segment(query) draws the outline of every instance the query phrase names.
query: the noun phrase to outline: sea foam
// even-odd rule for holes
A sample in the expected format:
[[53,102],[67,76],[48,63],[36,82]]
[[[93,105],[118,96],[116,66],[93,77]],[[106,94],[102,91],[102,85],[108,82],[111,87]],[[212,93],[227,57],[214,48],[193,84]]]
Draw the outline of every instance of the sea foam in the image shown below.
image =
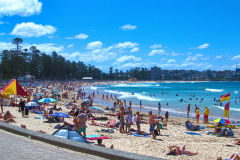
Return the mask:
[[134,93],[133,96],[131,93],[127,92],[121,92],[110,90],[105,90],[103,91],[107,92],[120,95],[119,98],[119,99],[130,98],[136,98],[140,100],[155,101],[161,101],[161,99],[153,97],[143,95],[138,93]]
[[225,90],[223,89],[212,89],[206,88],[205,91],[214,92],[221,92]]

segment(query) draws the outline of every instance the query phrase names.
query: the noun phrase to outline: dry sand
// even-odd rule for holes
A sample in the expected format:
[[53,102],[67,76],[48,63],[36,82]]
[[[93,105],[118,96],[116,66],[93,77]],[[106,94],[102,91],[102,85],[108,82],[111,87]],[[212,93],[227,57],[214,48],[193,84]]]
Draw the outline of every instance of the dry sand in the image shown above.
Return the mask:
[[[240,137],[240,128],[233,130],[236,138],[232,138],[218,137],[206,134],[205,132],[214,130],[207,128],[201,131],[196,131],[196,133],[200,133],[202,135],[189,135],[183,132],[187,131],[184,125],[186,119],[182,118],[174,117],[170,117],[167,129],[161,130],[161,134],[164,136],[157,136],[157,140],[154,140],[149,137],[138,137],[130,135],[124,134],[120,134],[117,128],[114,133],[100,133],[100,134],[112,138],[103,141],[106,147],[110,147],[113,143],[114,149],[119,150],[141,154],[162,158],[175,160],[176,159],[207,159],[205,160],[215,159],[219,156],[226,158],[231,154],[240,152],[240,147],[233,144],[236,139]],[[58,123],[45,123],[46,119],[33,119],[37,116],[41,116],[36,114],[30,113],[28,118],[22,118],[21,113],[19,113],[17,107],[4,107],[5,113],[8,109],[15,117],[16,123],[11,123],[17,126],[21,126],[21,124],[25,124],[28,129],[36,131],[42,130],[48,134],[52,134],[52,133],[57,130],[53,128]],[[186,150],[193,152],[198,152],[198,155],[194,156],[190,156],[184,155],[175,156],[165,155],[169,152],[168,145],[175,145],[179,146],[184,145],[186,146]],[[90,125],[90,120],[87,123],[87,135],[99,134],[96,130],[100,130],[104,127]],[[70,101],[65,99],[64,102],[58,101],[58,107],[62,107],[63,112],[67,112],[71,109],[66,109],[65,104]],[[150,126],[146,124],[141,125],[142,130],[148,132]],[[64,119],[68,122],[72,123],[73,119],[72,118]],[[106,123],[109,121],[95,121],[101,123]],[[132,128],[136,129],[136,124]],[[108,117],[111,119],[117,117]],[[204,123],[200,125],[205,126]],[[80,102],[78,100],[78,105]]]

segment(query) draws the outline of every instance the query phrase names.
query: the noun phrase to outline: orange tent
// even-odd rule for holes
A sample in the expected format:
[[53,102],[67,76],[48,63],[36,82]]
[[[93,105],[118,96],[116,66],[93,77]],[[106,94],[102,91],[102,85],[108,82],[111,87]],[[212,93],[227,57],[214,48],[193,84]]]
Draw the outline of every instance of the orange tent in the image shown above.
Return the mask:
[[16,95],[25,96],[29,96],[25,90],[21,87],[19,83],[16,79],[12,79],[3,89],[0,94],[5,95]]

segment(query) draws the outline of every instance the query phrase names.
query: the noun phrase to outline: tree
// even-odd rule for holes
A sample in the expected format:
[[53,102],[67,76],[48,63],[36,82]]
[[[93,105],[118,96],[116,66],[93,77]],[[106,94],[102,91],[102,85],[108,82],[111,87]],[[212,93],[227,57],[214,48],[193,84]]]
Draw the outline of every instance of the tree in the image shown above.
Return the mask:
[[113,77],[113,67],[110,67],[109,70],[109,79],[112,79]]
[[20,48],[20,44],[24,41],[20,38],[16,38],[12,40],[12,43],[16,45],[16,48],[18,52]]

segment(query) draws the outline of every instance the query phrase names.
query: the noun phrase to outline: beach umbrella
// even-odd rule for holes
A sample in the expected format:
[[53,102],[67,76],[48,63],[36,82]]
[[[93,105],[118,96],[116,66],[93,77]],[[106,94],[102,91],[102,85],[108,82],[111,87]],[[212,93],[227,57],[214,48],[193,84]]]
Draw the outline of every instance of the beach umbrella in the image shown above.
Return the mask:
[[59,92],[61,91],[57,89],[55,90],[53,91],[55,92]]
[[230,124],[232,123],[228,120],[226,119],[219,119],[221,118],[214,120],[214,122],[225,124],[225,123]]
[[34,95],[41,96],[42,96],[42,93],[38,93]]
[[92,113],[104,113],[104,110],[101,108],[96,106],[93,106],[88,108]]
[[56,100],[52,98],[43,98],[37,102],[42,103],[49,103],[49,102],[53,103],[57,101],[58,100]]
[[70,116],[64,113],[60,112],[56,112],[56,113],[50,115],[50,116],[57,117],[70,118]]
[[39,106],[39,104],[35,102],[29,102],[25,104],[27,105],[25,106]]
[[87,143],[87,142],[83,136],[81,134],[74,130],[67,128],[63,128],[61,129],[60,129],[53,133],[52,135],[59,137],[68,139],[80,142]]

